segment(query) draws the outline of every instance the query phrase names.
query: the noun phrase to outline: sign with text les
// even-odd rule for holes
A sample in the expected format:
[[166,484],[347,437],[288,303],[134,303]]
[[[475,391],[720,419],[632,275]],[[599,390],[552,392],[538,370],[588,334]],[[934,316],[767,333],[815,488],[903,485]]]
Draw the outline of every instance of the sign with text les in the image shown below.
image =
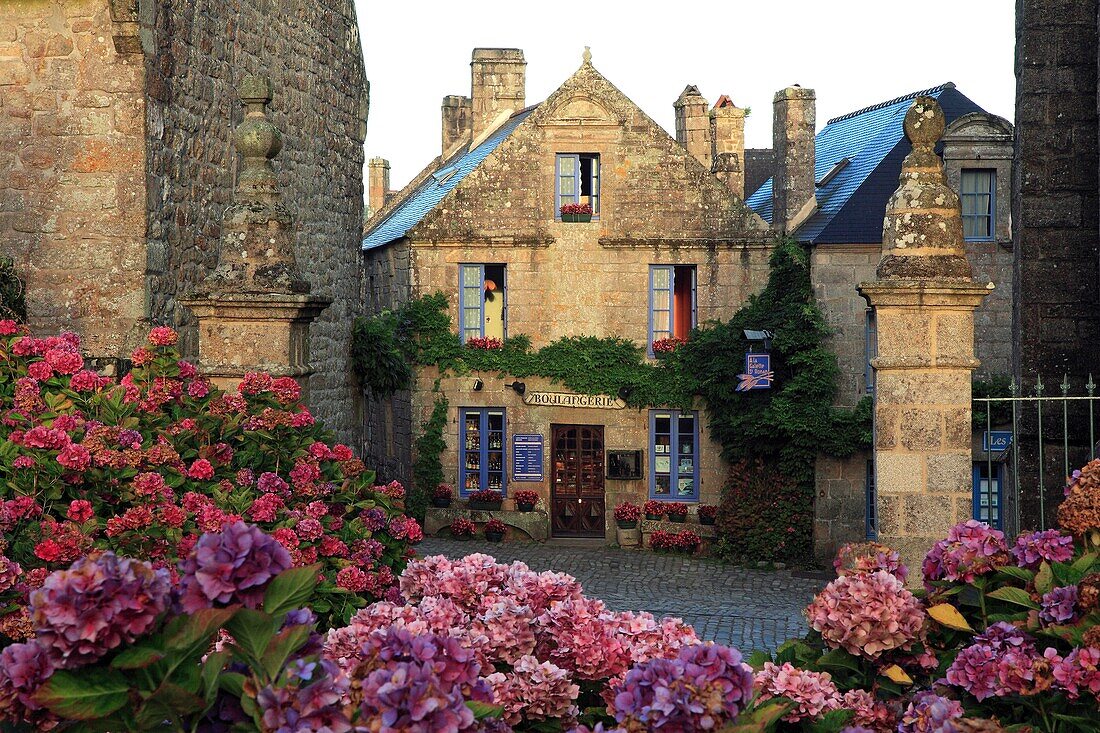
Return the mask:
[[983,434],[983,445],[982,450],[986,452],[998,452],[1003,451],[1009,448],[1011,444],[1013,433],[1010,431],[985,431]]
[[745,357],[745,372],[737,376],[740,380],[735,391],[745,391],[767,389],[771,388],[774,375],[770,365],[770,353],[747,353]]

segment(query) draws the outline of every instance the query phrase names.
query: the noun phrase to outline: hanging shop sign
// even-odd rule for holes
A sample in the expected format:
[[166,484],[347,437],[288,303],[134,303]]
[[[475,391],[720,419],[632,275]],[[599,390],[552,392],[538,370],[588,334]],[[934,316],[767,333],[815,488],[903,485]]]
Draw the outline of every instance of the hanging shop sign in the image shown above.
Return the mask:
[[544,456],[543,443],[543,436],[539,434],[514,434],[513,439],[513,455],[512,459],[513,475],[513,481],[522,482],[543,482],[543,460]]
[[987,452],[1002,452],[1010,447],[1013,435],[1012,431],[983,431],[982,451]]
[[745,357],[745,372],[737,376],[740,380],[735,391],[743,391],[771,389],[774,375],[770,365],[770,353],[753,353],[749,352]]
[[586,395],[569,393],[549,392],[526,392],[523,397],[524,404],[538,406],[550,406],[584,408],[613,409],[622,409],[626,407],[626,403],[621,399],[607,395]]

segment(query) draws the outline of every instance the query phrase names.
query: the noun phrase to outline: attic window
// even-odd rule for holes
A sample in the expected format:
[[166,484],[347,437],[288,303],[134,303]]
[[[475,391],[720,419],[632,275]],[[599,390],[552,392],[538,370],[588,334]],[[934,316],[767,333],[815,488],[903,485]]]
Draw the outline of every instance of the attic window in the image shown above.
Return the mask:
[[437,184],[442,185],[454,175],[457,170],[457,166],[453,166],[439,170],[432,174]]
[[824,187],[832,180],[845,168],[851,163],[850,159],[846,157],[838,161],[825,175],[821,180],[816,183],[816,187]]

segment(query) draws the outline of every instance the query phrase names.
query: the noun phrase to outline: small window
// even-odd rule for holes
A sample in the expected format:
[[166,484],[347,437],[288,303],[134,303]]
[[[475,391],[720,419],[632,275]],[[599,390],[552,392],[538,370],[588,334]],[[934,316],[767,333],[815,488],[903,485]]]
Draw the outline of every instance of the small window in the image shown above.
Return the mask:
[[460,414],[460,435],[459,486],[461,495],[465,496],[484,489],[506,493],[504,462],[505,450],[505,409],[489,408],[485,409],[461,409]]
[[666,339],[686,339],[696,324],[696,266],[652,265],[650,271],[649,316],[649,353],[652,357],[652,346],[654,342]]
[[875,385],[875,372],[871,362],[877,355],[877,332],[876,315],[874,309],[868,309],[866,312],[865,331],[865,390],[867,394],[873,394]]
[[598,154],[558,154],[556,160],[556,197],[555,218],[560,219],[562,206],[569,203],[590,204],[594,218],[599,215],[600,209],[600,160]]
[[986,523],[996,529],[1002,529],[1002,491],[1004,475],[1004,465],[997,462],[978,461],[973,463],[973,518]]
[[460,268],[459,296],[460,324],[460,334],[463,344],[474,338],[493,338],[504,339],[506,334],[506,295],[505,266],[501,264],[462,264]]
[[969,241],[992,240],[994,236],[995,214],[995,190],[996,172],[991,169],[963,169],[961,173],[961,186],[960,195],[964,234],[964,239]]
[[874,462],[873,460],[867,460],[866,465],[865,491],[866,499],[865,528],[867,539],[872,540],[877,539],[877,516]]
[[649,495],[652,499],[675,501],[699,501],[698,441],[699,435],[697,413],[674,410],[658,410],[650,412],[650,442],[651,462]]

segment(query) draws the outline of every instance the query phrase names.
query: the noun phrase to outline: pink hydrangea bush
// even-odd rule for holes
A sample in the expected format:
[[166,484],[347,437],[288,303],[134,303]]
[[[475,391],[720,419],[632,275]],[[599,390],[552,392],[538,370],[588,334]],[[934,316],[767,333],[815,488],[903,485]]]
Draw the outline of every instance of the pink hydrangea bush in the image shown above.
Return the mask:
[[921,604],[896,576],[884,570],[843,575],[830,583],[814,600],[806,610],[811,627],[821,634],[827,645],[833,648],[841,648],[853,655],[875,659],[884,652],[897,649],[910,649],[920,633],[925,617]]
[[[75,334],[41,338],[6,321],[0,335],[0,507],[0,608],[25,604],[28,592],[41,584],[47,574],[97,550],[149,560],[155,568],[174,574],[177,560],[188,556],[202,534],[239,520],[250,521],[274,536],[296,567],[322,563],[324,579],[320,591],[327,599],[321,617],[344,622],[357,607],[386,596],[397,598],[396,580],[409,554],[408,546],[423,538],[419,524],[401,513],[404,490],[398,483],[372,487],[372,475],[346,445],[337,444],[300,402],[300,386],[290,378],[250,373],[233,391],[222,391],[178,356],[176,332],[166,326],[152,329],[146,344],[132,353],[133,370],[117,381],[86,369]],[[24,639],[28,626],[22,612],[9,612],[0,619],[0,633],[12,640]]]

